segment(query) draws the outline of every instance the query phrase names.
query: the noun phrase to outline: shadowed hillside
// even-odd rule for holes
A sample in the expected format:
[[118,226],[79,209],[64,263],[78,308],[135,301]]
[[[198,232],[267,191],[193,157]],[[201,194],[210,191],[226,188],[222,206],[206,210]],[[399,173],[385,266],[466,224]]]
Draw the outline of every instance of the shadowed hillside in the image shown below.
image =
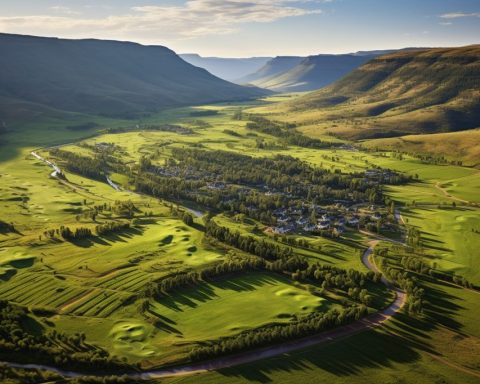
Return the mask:
[[267,61],[271,59],[270,57],[235,58],[205,57],[203,57],[197,54],[180,54],[179,56],[187,62],[195,66],[200,67],[205,69],[214,75],[228,81],[233,81],[252,72],[256,71],[264,65]]
[[222,101],[242,100],[264,94],[261,90],[231,84],[212,75],[205,70],[188,64],[168,48],[157,46],[144,46],[135,43],[112,41],[88,40],[71,40],[0,34],[0,120],[9,122],[20,114],[25,117],[25,113],[52,113],[56,110],[76,112],[128,118],[172,107]]
[[305,57],[293,56],[278,56],[268,61],[263,67],[262,67],[255,72],[241,78],[237,80],[237,83],[242,84],[253,83],[257,82],[258,83],[267,82],[271,78],[279,75],[291,69],[300,63]]

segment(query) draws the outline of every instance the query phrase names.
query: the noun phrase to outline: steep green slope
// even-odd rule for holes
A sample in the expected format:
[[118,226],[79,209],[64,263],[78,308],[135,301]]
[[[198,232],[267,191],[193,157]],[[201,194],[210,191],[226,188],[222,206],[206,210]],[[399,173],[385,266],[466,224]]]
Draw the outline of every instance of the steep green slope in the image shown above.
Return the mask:
[[21,111],[44,111],[50,109],[113,116],[130,117],[170,107],[220,101],[247,99],[263,94],[262,90],[243,87],[229,83],[212,75],[205,70],[188,64],[167,48],[159,46],[147,46],[126,42],[90,40],[71,40],[0,34],[0,120],[9,122]]
[[228,81],[234,81],[246,75],[256,71],[268,62],[272,58],[268,57],[234,58],[208,57],[203,57],[197,54],[179,54],[180,57],[187,62],[195,66],[206,69],[208,71],[212,74]]
[[[391,137],[414,133],[427,133],[457,131],[474,128],[480,126],[480,45],[459,48],[440,48],[398,52],[379,57],[367,63],[327,88],[317,91],[293,101],[288,106],[288,110],[304,116],[304,120],[321,122],[328,132],[351,138],[364,138]],[[326,128],[329,121],[331,128]]]

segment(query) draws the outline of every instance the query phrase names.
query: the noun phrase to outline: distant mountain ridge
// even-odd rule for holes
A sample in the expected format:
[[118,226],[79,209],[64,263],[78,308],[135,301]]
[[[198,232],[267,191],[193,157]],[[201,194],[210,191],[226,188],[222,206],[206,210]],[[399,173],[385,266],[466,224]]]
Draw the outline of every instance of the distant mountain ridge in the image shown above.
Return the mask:
[[243,84],[258,82],[263,82],[270,78],[287,71],[299,64],[305,57],[299,56],[278,56],[271,59],[263,66],[255,72],[251,73],[241,78],[236,79],[236,83]]
[[326,86],[341,78],[368,61],[380,55],[396,51],[394,50],[379,50],[375,51],[362,51],[346,54],[321,54],[304,57],[292,56],[280,56],[271,60],[263,67],[254,73],[235,81],[240,84],[251,84],[263,88],[272,90],[278,92],[299,92],[316,90]]
[[[436,48],[401,51],[377,57],[325,88],[297,99],[289,104],[289,109],[296,113],[321,114],[324,123],[329,120],[337,122],[331,132],[342,131],[341,135],[358,139],[392,137],[415,133],[428,133],[457,131],[480,127],[480,44],[457,48]],[[360,125],[345,129],[356,118],[363,118],[362,123],[367,125],[360,130]],[[342,119],[349,124],[340,124],[338,119]]]
[[238,79],[257,70],[272,58],[270,57],[233,58],[209,57],[203,57],[197,54],[180,54],[179,56],[184,60],[193,65],[205,69],[214,75],[225,80],[234,82]]
[[307,57],[295,66],[287,71],[266,79],[261,79],[251,82],[251,84],[264,88],[280,92],[298,92],[316,90],[332,83],[368,61],[377,56],[361,55],[363,56],[347,55],[317,55]]
[[83,40],[73,40],[4,34],[0,34],[0,121],[5,121],[33,111],[47,113],[52,110],[59,110],[116,117],[132,117],[161,110],[166,108],[215,102],[243,100],[266,94],[260,89],[244,87],[227,82],[212,75],[205,70],[188,64],[171,50],[162,46],[144,46],[137,43],[89,39]]

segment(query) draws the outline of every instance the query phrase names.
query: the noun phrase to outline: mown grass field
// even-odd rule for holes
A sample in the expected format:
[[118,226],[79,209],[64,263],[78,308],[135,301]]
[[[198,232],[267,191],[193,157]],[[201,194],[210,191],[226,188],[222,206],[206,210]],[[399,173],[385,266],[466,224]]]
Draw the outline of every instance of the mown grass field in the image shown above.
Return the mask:
[[[142,361],[145,368],[182,358],[192,343],[234,334],[246,329],[288,320],[292,316],[333,307],[339,298],[320,299],[297,284],[276,275],[260,273],[232,278],[177,292],[168,299],[159,299],[151,303],[148,319],[140,313],[138,292],[148,283],[178,271],[192,271],[224,259],[228,250],[205,243],[201,230],[187,226],[171,213],[165,202],[127,192],[115,192],[108,184],[67,173],[68,183],[63,184],[49,177],[51,169],[28,154],[36,147],[68,143],[61,148],[91,156],[91,151],[79,145],[79,138],[88,136],[83,143],[113,143],[123,151],[122,159],[133,166],[145,154],[158,153],[155,162],[161,166],[171,155],[171,148],[201,144],[204,149],[221,150],[256,156],[290,155],[326,169],[359,172],[377,165],[418,176],[418,180],[406,186],[389,187],[387,192],[401,208],[405,220],[422,231],[423,243],[440,269],[459,273],[480,285],[476,258],[480,235],[471,229],[480,230],[480,210],[470,203],[479,203],[480,174],[476,169],[459,166],[427,164],[409,155],[400,160],[391,152],[366,152],[344,149],[322,150],[283,145],[278,138],[245,129],[246,122],[232,119],[233,114],[240,109],[283,100],[283,95],[253,104],[224,104],[200,107],[218,111],[217,116],[191,117],[191,108],[176,109],[145,119],[139,125],[180,124],[193,130],[193,135],[137,129],[132,122],[101,120],[97,128],[84,132],[61,129],[62,123],[43,122],[31,137],[32,127],[25,127],[16,135],[12,133],[6,137],[11,145],[0,156],[0,219],[14,224],[19,233],[0,233],[0,297],[33,308],[49,309],[49,317],[37,317],[45,328],[74,333],[80,329],[86,333],[87,340],[133,362]],[[478,294],[448,285],[431,283],[428,318],[417,322],[403,315],[383,329],[369,332],[319,348],[313,348],[249,365],[191,377],[171,379],[165,382],[199,383],[296,382],[314,383],[323,380],[336,383],[405,382],[473,383],[479,379],[461,370],[479,370]],[[113,204],[116,200],[131,200],[139,210],[137,224],[127,231],[80,242],[55,241],[44,237],[43,232],[63,225],[92,227],[108,220],[123,220],[115,215],[98,217],[96,222],[75,216],[89,211],[96,204]],[[341,240],[305,235],[300,236],[311,244],[310,248],[294,247],[295,253],[323,263],[365,271],[359,256],[368,239],[348,231]],[[240,222],[224,214],[215,218],[225,225],[273,242],[272,236],[262,231],[254,231],[255,222]],[[123,133],[91,135],[108,127],[125,127],[132,130]],[[112,179],[126,188],[130,188],[124,175],[112,174]],[[377,304],[391,300],[386,291],[376,292]],[[256,144],[259,139],[270,144],[270,149],[259,149]],[[40,150],[40,154],[48,157],[48,150]],[[144,217],[143,212],[152,212],[152,216]],[[237,131],[235,136],[224,130]]]

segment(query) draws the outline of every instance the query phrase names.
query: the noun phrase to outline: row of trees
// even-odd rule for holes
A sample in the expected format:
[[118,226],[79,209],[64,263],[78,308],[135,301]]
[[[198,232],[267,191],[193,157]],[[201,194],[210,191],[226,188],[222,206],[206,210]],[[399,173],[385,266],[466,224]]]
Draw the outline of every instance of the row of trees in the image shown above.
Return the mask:
[[83,227],[79,227],[72,231],[69,227],[61,226],[60,229],[60,234],[64,239],[69,240],[79,240],[87,238],[92,237],[92,233],[91,229]]
[[50,155],[59,158],[63,160],[65,168],[71,172],[79,174],[86,177],[101,181],[104,181],[106,176],[105,171],[107,164],[98,157],[92,158],[75,153],[55,148],[50,150]]
[[100,236],[102,235],[106,235],[111,233],[115,233],[122,232],[129,229],[130,227],[130,223],[128,222],[117,222],[111,221],[113,222],[108,222],[96,226],[95,229],[96,234]]
[[304,318],[285,324],[264,327],[245,331],[237,335],[210,342],[205,345],[200,345],[193,348],[189,355],[191,361],[201,360],[243,351],[262,346],[273,344],[304,337],[327,330],[337,326],[343,325],[359,319],[368,314],[367,306],[362,305],[348,307],[342,310],[335,309],[322,313],[316,312]]
[[390,267],[383,258],[381,263],[382,270],[387,277],[407,293],[407,309],[408,313],[415,315],[423,312],[425,290],[420,285],[417,279],[408,272],[394,267]]
[[226,261],[202,270],[198,272],[180,273],[165,278],[155,283],[151,283],[147,285],[144,292],[144,296],[149,297],[157,297],[167,296],[169,292],[173,291],[177,289],[200,284],[206,281],[212,280],[221,276],[236,274],[242,272],[264,270],[266,269],[266,262],[262,259],[255,257],[244,258]]
[[279,245],[263,239],[259,240],[253,236],[247,235],[243,235],[238,231],[233,231],[228,228],[219,225],[212,219],[207,222],[205,228],[205,233],[221,242],[242,250],[246,252],[263,258],[269,260],[285,259],[289,257],[293,254],[292,248]]
[[291,123],[284,123],[272,121],[260,116],[250,114],[245,116],[250,121],[246,124],[246,128],[258,132],[280,138],[285,144],[303,147],[320,149],[323,148],[330,148],[339,145],[335,143],[325,142],[318,139],[311,138],[304,135],[295,130],[296,125]]

